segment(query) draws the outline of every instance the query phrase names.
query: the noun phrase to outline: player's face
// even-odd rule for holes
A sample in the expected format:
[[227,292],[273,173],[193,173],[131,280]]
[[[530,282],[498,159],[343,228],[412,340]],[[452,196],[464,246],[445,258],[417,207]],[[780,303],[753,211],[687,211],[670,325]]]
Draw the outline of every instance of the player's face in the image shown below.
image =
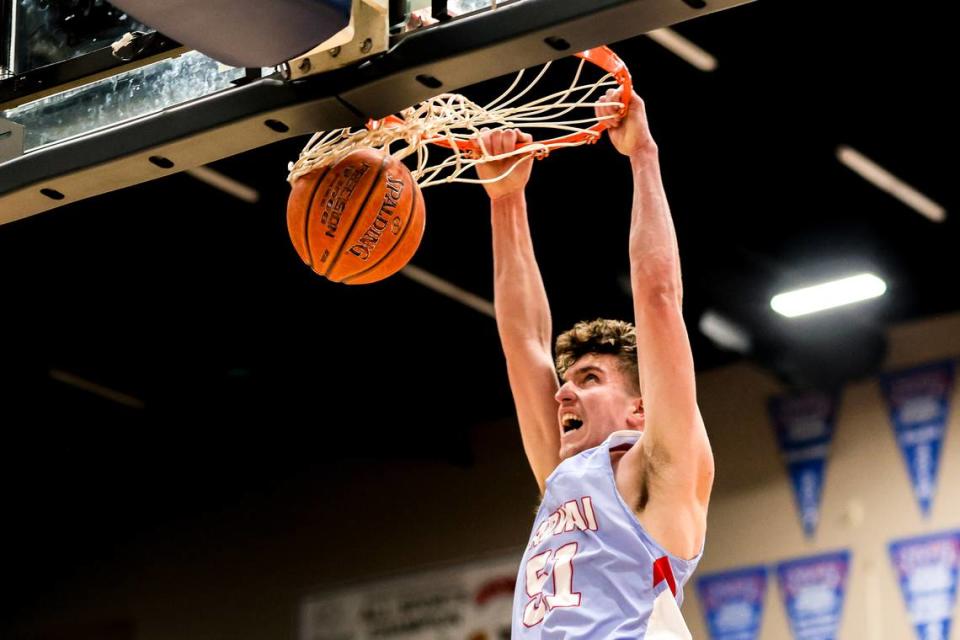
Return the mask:
[[600,444],[614,431],[628,429],[643,430],[644,418],[642,400],[633,390],[633,386],[620,368],[615,356],[608,354],[586,354],[566,371],[560,388],[555,397],[558,403],[558,427],[560,431],[560,458],[565,459],[582,451]]

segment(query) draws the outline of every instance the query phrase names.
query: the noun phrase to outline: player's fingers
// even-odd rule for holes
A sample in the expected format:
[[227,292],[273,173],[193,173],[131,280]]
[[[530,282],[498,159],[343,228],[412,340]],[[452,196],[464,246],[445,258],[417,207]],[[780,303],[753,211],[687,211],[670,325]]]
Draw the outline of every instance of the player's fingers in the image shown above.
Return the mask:
[[494,156],[499,154],[500,144],[500,132],[495,130],[490,132],[489,137],[489,143],[488,150],[489,154]]
[[604,96],[603,100],[604,104],[601,104],[596,107],[596,116],[599,118],[605,118],[615,114],[618,112],[618,108],[616,106],[612,106],[605,103],[609,102],[609,96]]
[[[619,87],[616,89],[612,89],[608,91],[611,103],[622,103],[623,87]],[[619,116],[622,108],[619,104],[611,104],[604,106],[606,116]],[[620,117],[608,121],[610,126],[613,127],[620,125]]]
[[488,128],[485,127],[480,129],[480,132],[478,138],[479,144],[482,151],[488,154],[490,153],[490,132]]
[[508,153],[514,151],[516,147],[517,133],[515,129],[509,129],[504,131],[503,132],[503,145],[504,153]]

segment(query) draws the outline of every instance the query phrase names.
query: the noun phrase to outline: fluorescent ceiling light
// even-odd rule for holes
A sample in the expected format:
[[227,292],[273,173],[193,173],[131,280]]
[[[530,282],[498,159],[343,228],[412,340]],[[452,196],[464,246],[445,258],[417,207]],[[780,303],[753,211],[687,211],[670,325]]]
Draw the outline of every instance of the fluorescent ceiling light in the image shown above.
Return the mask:
[[887,290],[886,282],[869,272],[776,295],[771,300],[770,305],[777,312],[787,317],[795,317],[878,297]]
[[410,279],[437,292],[491,317],[495,318],[495,310],[492,302],[465,290],[431,273],[412,264],[408,264],[399,272]]
[[669,28],[663,28],[650,31],[645,35],[701,71],[714,71],[718,65],[716,58],[685,38],[675,31]]
[[748,353],[751,349],[751,336],[739,326],[713,310],[709,309],[704,312],[699,321],[699,330],[715,344],[721,348],[743,354]]
[[944,222],[946,218],[946,212],[944,207],[929,198],[881,167],[871,160],[856,150],[847,146],[840,146],[837,150],[837,158],[842,163],[878,188],[889,193],[924,216],[934,222]]
[[65,371],[57,369],[51,369],[48,373],[51,378],[60,382],[112,401],[122,405],[137,409],[143,409],[145,405],[142,399],[118,391],[113,389],[90,381],[75,374]]
[[202,166],[185,171],[190,175],[195,178],[234,197],[248,203],[255,203],[259,201],[260,195],[257,190],[231,178],[219,172],[207,167]]

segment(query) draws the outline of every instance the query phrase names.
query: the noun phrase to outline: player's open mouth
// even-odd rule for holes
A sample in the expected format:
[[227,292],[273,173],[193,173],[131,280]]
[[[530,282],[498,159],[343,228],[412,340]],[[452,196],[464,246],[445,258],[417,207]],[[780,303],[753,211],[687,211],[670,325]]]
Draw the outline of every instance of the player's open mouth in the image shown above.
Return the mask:
[[561,424],[564,434],[565,434],[578,429],[582,426],[583,422],[576,414],[566,413],[561,416]]

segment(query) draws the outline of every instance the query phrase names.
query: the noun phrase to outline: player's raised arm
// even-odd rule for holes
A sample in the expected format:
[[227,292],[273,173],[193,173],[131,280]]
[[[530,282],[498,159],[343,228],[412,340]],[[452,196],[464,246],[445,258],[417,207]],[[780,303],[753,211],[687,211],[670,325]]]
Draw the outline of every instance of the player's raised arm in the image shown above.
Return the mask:
[[[650,133],[643,101],[634,93],[628,112],[619,125],[610,130],[610,138],[619,151],[630,158],[634,182],[634,194],[629,242],[632,288],[635,314],[639,373],[645,413],[645,431],[639,447],[623,458],[628,465],[638,461],[645,470],[644,481],[649,484],[651,501],[662,499],[674,506],[690,506],[695,519],[704,514],[712,485],[714,467],[712,454],[704,425],[697,405],[693,357],[682,313],[682,287],[679,254],[674,228],[660,173],[658,148]],[[694,539],[690,544],[679,544],[688,550],[700,544]],[[607,98],[615,101],[619,97],[612,93]]]
[[[539,268],[535,258],[528,222],[524,190],[530,174],[532,159],[514,157],[478,165],[477,170],[481,179],[498,176],[515,163],[520,162],[503,180],[484,184],[490,198],[494,261],[494,300],[498,330],[507,365],[509,380],[517,412],[524,448],[541,492],[547,477],[559,463],[559,429],[554,396],[558,388],[551,347],[552,327],[548,302]],[[518,142],[528,141],[530,136],[515,130],[484,132],[482,140],[487,152],[497,155],[514,150]]]

